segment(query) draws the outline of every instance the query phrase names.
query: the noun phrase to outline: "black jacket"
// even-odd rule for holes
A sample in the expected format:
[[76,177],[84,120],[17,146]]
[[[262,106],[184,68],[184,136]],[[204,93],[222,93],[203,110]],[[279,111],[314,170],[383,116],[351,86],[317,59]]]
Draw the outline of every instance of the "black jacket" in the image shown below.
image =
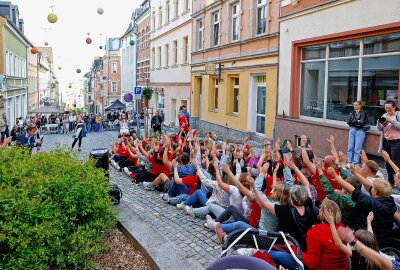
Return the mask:
[[368,125],[368,117],[365,111],[361,110],[358,114],[353,110],[350,114],[348,120],[347,119],[347,124],[351,127],[353,127],[357,129],[362,129],[366,126]]
[[151,126],[156,125],[156,117],[158,117],[158,122],[160,127],[162,123],[162,118],[159,114],[158,116],[156,115],[154,116],[153,116],[151,120],[151,125],[153,125]]

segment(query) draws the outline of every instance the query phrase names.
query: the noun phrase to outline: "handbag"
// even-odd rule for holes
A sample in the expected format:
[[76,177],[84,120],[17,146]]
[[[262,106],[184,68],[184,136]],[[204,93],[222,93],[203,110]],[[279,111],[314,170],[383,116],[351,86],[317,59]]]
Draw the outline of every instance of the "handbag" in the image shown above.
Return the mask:
[[119,204],[122,196],[122,191],[117,184],[113,184],[112,183],[111,188],[108,192],[109,196],[111,196],[113,198],[114,204]]

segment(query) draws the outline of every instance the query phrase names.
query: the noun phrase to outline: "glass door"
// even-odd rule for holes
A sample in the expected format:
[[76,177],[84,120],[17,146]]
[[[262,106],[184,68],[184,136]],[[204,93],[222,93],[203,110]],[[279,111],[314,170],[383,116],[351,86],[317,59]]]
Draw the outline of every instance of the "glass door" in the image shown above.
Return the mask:
[[266,98],[266,86],[264,85],[257,85],[257,102],[256,121],[256,132],[262,134],[266,133],[265,132],[265,118]]

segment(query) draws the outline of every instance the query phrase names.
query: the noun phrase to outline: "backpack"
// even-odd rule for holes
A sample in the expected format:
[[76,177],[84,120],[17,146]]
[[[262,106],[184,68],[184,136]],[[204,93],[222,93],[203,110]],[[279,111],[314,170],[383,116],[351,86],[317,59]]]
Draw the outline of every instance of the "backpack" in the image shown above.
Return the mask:
[[108,191],[108,194],[113,198],[114,202],[114,204],[119,204],[122,196],[122,191],[117,184],[111,184],[112,188]]

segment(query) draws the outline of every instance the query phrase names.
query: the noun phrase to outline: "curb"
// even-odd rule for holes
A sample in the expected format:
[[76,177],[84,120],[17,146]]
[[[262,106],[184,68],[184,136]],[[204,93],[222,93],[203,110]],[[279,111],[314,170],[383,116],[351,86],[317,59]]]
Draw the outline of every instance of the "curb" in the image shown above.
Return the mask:
[[167,239],[161,232],[163,229],[157,230],[150,224],[146,222],[130,207],[122,201],[120,204],[115,206],[115,209],[119,211],[118,217],[119,223],[117,224],[132,242],[136,248],[142,252],[144,256],[148,259],[150,264],[154,270],[191,270],[204,269],[201,265],[189,258],[186,258],[184,253],[172,242]]

